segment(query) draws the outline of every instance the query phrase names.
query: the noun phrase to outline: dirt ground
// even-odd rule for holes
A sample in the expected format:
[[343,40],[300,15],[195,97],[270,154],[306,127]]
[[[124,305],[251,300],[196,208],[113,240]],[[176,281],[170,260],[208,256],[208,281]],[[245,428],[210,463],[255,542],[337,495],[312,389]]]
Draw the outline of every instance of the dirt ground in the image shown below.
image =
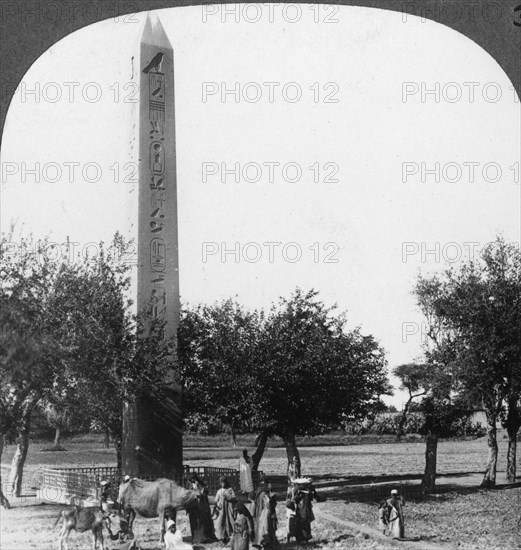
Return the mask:
[[[24,506],[13,510],[1,512],[2,532],[0,543],[2,550],[27,550],[31,549],[48,550],[59,548],[58,542],[59,525],[53,530],[52,525],[62,507],[53,505],[36,505],[34,506]],[[307,548],[327,549],[348,548],[391,548],[392,546],[374,544],[375,541],[355,533],[348,533],[340,526],[330,522],[315,520],[314,525],[314,540]],[[161,550],[158,540],[158,520],[138,518],[135,523],[135,534],[142,548],[148,550]],[[69,546],[71,550],[85,550],[91,548],[92,542],[92,537],[86,533],[80,534],[73,532],[69,540]],[[181,512],[178,518],[178,524],[184,534],[184,540],[190,543],[189,528],[186,515]],[[281,522],[277,534],[281,542],[285,537],[284,513],[284,506],[280,504],[277,511]],[[199,546],[200,549],[215,550],[223,548],[220,543]],[[301,548],[294,543],[286,546],[295,550]],[[106,544],[111,548],[110,542]]]
[[[430,547],[487,550],[512,550],[521,548],[521,531],[517,523],[521,509],[521,488],[517,487],[492,490],[487,491],[455,485],[456,478],[445,478],[440,486],[440,493],[422,500],[417,482],[401,485],[406,498],[405,514],[406,522],[406,538],[415,542],[408,544],[421,550]],[[342,548],[351,549],[382,548],[389,549],[405,546],[402,542],[386,540],[377,535],[377,504],[380,497],[389,493],[391,487],[400,487],[397,482],[378,485],[351,485],[340,487],[319,488],[319,492],[326,500],[315,505],[316,518],[313,524],[313,540],[306,548],[330,550]],[[53,529],[53,524],[63,506],[38,503],[34,498],[28,498],[23,502],[13,502],[14,508],[0,511],[1,530],[0,547],[4,550],[27,550],[31,549],[48,550],[58,547],[57,541],[59,526]],[[135,525],[135,533],[143,549],[150,550],[159,550],[158,535],[158,519],[137,518]],[[277,509],[279,520],[278,537],[284,549],[300,550],[296,544],[285,545],[285,503],[280,502]],[[80,550],[91,548],[91,537],[87,534],[73,533],[70,538],[70,550]],[[191,541],[187,515],[181,511],[178,522],[187,542]],[[216,550],[221,548],[220,544],[204,545],[207,550]],[[356,524],[360,528],[347,528],[345,522]]]
[[[521,526],[518,522],[521,512],[521,485],[485,490],[479,488],[485,448],[484,440],[440,442],[439,469],[438,494],[423,499],[419,487],[424,457],[424,443],[414,443],[311,447],[302,449],[303,474],[314,476],[320,494],[327,500],[315,505],[316,519],[313,525],[313,541],[306,548],[325,549],[386,549],[406,547],[422,550],[429,548],[454,548],[484,550],[521,550]],[[31,488],[31,476],[36,479],[39,464],[52,463],[53,457],[39,451],[35,444],[29,457],[25,498],[12,500],[13,509],[0,511],[0,549],[5,550],[50,550],[58,547],[59,527],[52,528],[62,506],[38,503]],[[389,494],[391,488],[399,488],[405,496],[406,537],[413,542],[389,541],[377,533],[377,503]],[[203,465],[235,467],[239,449],[199,447],[185,450],[185,462],[194,466]],[[57,453],[61,465],[93,464],[84,460],[85,456],[104,457],[103,464],[112,464],[110,450],[90,446],[88,452],[84,443],[68,444],[69,452]],[[137,518],[134,530],[144,550],[158,550],[158,520]],[[285,449],[269,449],[260,466],[274,481],[283,479],[285,464]],[[70,537],[70,550],[92,549],[91,536],[74,533]],[[278,507],[279,526],[277,534],[281,542],[285,540],[285,508],[282,501]],[[180,512],[179,521],[186,542],[190,542],[190,533],[185,514]],[[500,440],[499,484],[503,479],[505,441]],[[281,548],[300,550],[295,543],[288,546],[284,542]],[[204,545],[207,550],[217,550],[221,545]],[[3,461],[3,475],[9,462]],[[3,458],[9,460],[9,453]]]

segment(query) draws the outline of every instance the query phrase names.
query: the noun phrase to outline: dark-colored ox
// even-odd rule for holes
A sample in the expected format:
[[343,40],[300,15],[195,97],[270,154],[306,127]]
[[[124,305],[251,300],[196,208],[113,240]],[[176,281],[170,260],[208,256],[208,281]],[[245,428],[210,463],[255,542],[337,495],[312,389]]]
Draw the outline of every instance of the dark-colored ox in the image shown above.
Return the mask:
[[96,550],[98,547],[98,540],[101,544],[101,549],[104,550],[103,529],[105,519],[102,510],[97,506],[87,507],[83,508],[76,506],[72,508],[60,511],[59,515],[55,522],[54,527],[59,523],[60,519],[64,519],[59,537],[60,546],[60,550],[68,550],[68,545],[67,540],[72,530],[75,530],[81,533],[91,531],[93,535],[93,549]]
[[165,530],[164,525],[164,512],[166,507],[172,507],[176,512],[182,510],[190,510],[198,507],[200,492],[196,490],[189,490],[179,486],[175,481],[162,478],[155,481],[149,482],[134,478],[120,485],[118,499],[120,510],[126,517],[131,531],[136,513],[147,518],[160,517],[160,542],[163,542]]

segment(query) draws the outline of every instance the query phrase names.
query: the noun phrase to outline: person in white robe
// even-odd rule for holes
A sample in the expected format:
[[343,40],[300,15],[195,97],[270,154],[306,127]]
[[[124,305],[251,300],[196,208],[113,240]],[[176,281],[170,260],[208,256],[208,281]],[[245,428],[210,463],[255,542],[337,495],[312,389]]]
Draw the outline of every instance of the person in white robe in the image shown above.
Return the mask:
[[192,545],[184,542],[183,539],[183,535],[181,530],[176,528],[176,522],[171,519],[169,519],[166,524],[166,530],[165,534],[164,539],[166,550],[193,550]]
[[239,466],[240,488],[241,492],[248,494],[254,491],[253,479],[252,474],[252,459],[248,456],[248,452],[245,448],[242,455],[239,459]]

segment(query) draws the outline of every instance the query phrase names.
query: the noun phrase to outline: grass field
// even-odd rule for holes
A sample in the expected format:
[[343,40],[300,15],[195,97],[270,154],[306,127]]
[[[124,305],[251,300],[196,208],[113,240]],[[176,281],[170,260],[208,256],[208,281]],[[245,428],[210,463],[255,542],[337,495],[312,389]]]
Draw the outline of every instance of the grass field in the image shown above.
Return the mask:
[[[364,476],[377,478],[391,473],[395,475],[419,475],[423,472],[425,444],[417,439],[397,444],[391,437],[379,443],[367,443],[367,438],[347,437],[335,440],[330,436],[303,439],[299,444],[304,474],[316,476]],[[48,442],[31,443],[26,463],[28,482],[34,471],[43,466],[54,466],[71,467],[79,465],[113,466],[117,462],[114,448],[107,449],[103,448],[103,436],[90,435],[63,441],[66,452],[42,451],[50,446]],[[231,448],[229,438],[214,437],[186,436],[184,442],[184,462],[196,466],[210,465],[236,468],[240,452],[243,447],[253,448],[253,436],[238,439],[238,448]],[[442,474],[479,472],[483,470],[486,454],[486,438],[471,440],[440,441],[438,455],[438,472]],[[275,440],[266,451],[260,466],[266,473],[281,475],[285,474],[286,454],[279,440]],[[500,446],[499,479],[504,474],[507,441],[501,434],[498,441]],[[2,456],[2,474],[7,472],[16,447],[7,445]],[[324,460],[316,460],[317,455]],[[373,436],[368,441],[375,441]]]
[[[423,471],[424,443],[411,441],[403,443],[367,443],[359,438],[357,445],[353,438],[348,445],[332,445],[332,440],[312,441],[310,446],[301,447],[303,474],[316,476],[319,492],[328,499],[316,506],[317,518],[313,525],[314,542],[307,547],[327,550],[341,548],[352,549],[414,547],[422,550],[426,547],[511,550],[521,548],[520,530],[517,521],[521,512],[521,488],[515,487],[484,491],[478,488],[486,454],[486,443],[484,439],[468,441],[442,441],[439,446],[438,471],[444,476],[439,479],[439,494],[423,499],[419,490],[419,475]],[[55,549],[59,528],[51,529],[60,506],[38,504],[32,497],[24,503],[13,501],[14,509],[1,512],[0,546],[2,550]],[[113,465],[115,460],[114,450],[102,448],[102,437],[90,436],[64,441],[65,452],[41,452],[49,443],[36,443],[30,447],[27,464],[27,482],[42,465]],[[378,501],[389,493],[390,489],[401,485],[406,499],[406,536],[419,542],[406,544],[383,539],[370,529],[376,527]],[[239,448],[232,448],[225,438],[185,438],[185,462],[194,466],[205,465],[236,467],[238,454],[243,446],[252,447],[252,440],[239,440]],[[260,466],[269,476],[283,476],[285,471],[285,449],[269,447]],[[157,520],[137,519],[135,532],[146,550],[160,549],[157,540]],[[91,540],[87,535],[73,534],[71,549],[90,548]],[[502,482],[507,441],[501,437],[498,482]],[[278,507],[279,523],[278,537],[283,541],[285,509],[282,503]],[[4,476],[15,448],[7,447],[2,463]],[[182,512],[180,518],[187,540],[190,534]],[[351,522],[351,526],[335,522],[334,518]],[[220,546],[205,545],[210,550]]]

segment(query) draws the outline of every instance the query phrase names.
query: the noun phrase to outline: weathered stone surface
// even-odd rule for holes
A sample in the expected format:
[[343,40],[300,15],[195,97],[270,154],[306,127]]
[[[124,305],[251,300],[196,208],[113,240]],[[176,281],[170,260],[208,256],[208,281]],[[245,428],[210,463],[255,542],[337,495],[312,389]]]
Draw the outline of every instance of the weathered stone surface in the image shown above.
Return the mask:
[[[138,220],[137,311],[148,309],[154,317],[160,317],[167,321],[165,338],[176,336],[180,312],[178,260],[178,238],[174,82],[174,62],[173,49],[159,20],[149,14],[141,37],[139,54],[134,61],[133,77],[139,85],[140,97],[138,112],[137,140],[139,149]],[[124,412],[122,459],[123,472],[136,476],[155,475],[175,475],[182,471],[181,392],[176,385],[166,381],[169,397],[159,402],[151,398],[141,398],[127,405]]]

